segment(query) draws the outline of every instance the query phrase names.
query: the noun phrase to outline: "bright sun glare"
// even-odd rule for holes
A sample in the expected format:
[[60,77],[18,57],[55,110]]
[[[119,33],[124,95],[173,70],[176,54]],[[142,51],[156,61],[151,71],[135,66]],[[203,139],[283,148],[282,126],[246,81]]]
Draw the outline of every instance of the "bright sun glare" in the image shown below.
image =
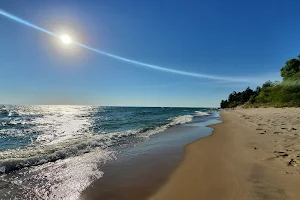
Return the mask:
[[71,38],[67,35],[63,35],[60,37],[62,42],[65,44],[70,44],[72,42]]

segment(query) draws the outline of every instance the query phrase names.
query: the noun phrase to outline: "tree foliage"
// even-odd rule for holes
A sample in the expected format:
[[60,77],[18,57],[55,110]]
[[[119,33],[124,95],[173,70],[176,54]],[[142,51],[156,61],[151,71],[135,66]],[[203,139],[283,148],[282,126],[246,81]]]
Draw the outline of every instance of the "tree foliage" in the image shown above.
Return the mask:
[[235,107],[235,106],[243,104],[247,102],[248,102],[251,97],[252,96],[257,92],[255,91],[254,91],[248,87],[243,91],[238,93],[234,91],[229,95],[228,100],[222,100],[221,103],[221,108]]
[[249,87],[245,90],[241,92],[232,92],[229,96],[227,100],[221,100],[221,108],[226,108],[235,107],[239,105],[251,105],[255,106],[259,105],[268,106],[276,106],[280,107],[287,106],[300,106],[300,55],[298,58],[294,58],[287,61],[284,67],[281,68],[281,75],[283,79],[282,82],[275,81],[275,82],[268,81],[263,84],[262,87],[257,87],[255,91],[251,90]]
[[294,58],[287,61],[284,67],[281,68],[281,75],[283,79],[283,81],[287,81],[298,80],[298,79],[300,76],[300,56],[299,54],[298,58]]

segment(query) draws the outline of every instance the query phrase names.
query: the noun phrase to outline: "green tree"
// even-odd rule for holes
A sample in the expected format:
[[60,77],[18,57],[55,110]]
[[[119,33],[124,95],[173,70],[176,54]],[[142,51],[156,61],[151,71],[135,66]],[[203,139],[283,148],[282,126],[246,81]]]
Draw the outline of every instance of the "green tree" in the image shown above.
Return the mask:
[[220,107],[223,108],[227,108],[228,106],[228,101],[226,100],[222,100],[221,103]]
[[255,95],[257,96],[260,92],[261,91],[261,87],[259,86],[258,85],[255,91]]
[[241,93],[241,103],[245,103],[250,99],[253,94],[254,96],[254,92],[251,88],[250,90],[250,87],[247,87],[246,90]]
[[284,67],[281,68],[281,75],[283,79],[283,81],[289,81],[294,79],[296,74],[297,77],[299,77],[300,67],[300,56],[299,54],[298,58],[294,58],[287,61]]
[[255,106],[259,105],[268,106],[274,106],[278,107],[289,106],[300,106],[300,55],[296,58],[294,58],[287,61],[284,67],[281,68],[281,74],[283,81],[281,82],[277,81],[273,82],[269,80],[264,83],[261,88],[258,86],[255,91],[251,90],[248,86],[244,91],[240,92],[233,92],[229,95],[228,100],[224,100],[220,103],[222,107],[234,107],[238,105],[243,105],[245,104]]

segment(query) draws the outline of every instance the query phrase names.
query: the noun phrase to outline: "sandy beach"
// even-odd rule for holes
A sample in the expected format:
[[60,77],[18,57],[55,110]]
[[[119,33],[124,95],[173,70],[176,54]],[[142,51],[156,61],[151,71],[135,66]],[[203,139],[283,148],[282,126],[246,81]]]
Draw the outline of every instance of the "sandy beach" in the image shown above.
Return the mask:
[[131,148],[124,148],[116,160],[112,161],[101,167],[104,172],[104,176],[88,187],[81,195],[81,199],[92,200],[105,199],[136,200],[147,199],[157,191],[166,182],[170,175],[181,162],[184,155],[184,147],[190,143],[204,137],[210,136],[213,130],[212,128],[207,127],[207,125],[219,123],[219,113],[210,113],[212,114],[202,117],[198,117],[194,118],[193,123],[183,124],[169,128],[168,130],[152,136],[150,139]]
[[189,199],[218,200],[237,199],[235,200],[258,199],[300,199],[300,139],[299,135],[300,127],[300,109],[292,108],[261,108],[257,109],[242,109],[226,111],[222,112],[221,117],[224,123],[213,125],[214,130],[213,135],[196,141],[186,146],[184,158],[180,165],[172,174],[164,186],[155,194],[150,198],[155,200],[166,199]]

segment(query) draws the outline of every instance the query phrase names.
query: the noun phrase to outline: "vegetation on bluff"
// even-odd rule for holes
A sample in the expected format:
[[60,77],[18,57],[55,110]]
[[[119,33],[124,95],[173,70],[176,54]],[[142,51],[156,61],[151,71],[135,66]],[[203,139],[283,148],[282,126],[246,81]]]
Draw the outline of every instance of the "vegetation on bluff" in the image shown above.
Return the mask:
[[263,84],[262,87],[257,87],[256,90],[253,90],[248,87],[247,89],[241,92],[232,92],[229,96],[227,100],[221,100],[221,108],[230,108],[235,107],[239,105],[243,105],[247,107],[271,106],[280,107],[291,107],[295,106],[296,107],[300,106],[300,54],[298,58],[294,58],[287,61],[284,67],[281,68],[282,82],[276,81],[274,82],[268,81]]

